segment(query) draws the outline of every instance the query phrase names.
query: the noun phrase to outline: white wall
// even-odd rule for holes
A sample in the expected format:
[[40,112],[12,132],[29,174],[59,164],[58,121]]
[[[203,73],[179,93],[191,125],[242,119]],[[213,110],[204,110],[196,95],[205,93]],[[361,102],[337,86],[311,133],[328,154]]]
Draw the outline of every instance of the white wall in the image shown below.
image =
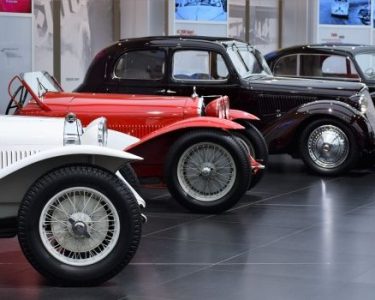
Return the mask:
[[121,38],[126,38],[147,36],[154,35],[165,35],[165,26],[166,18],[165,13],[166,9],[164,0],[120,0],[120,8],[121,14],[120,16],[121,30],[120,34]]
[[310,8],[315,6],[315,0],[283,0],[282,21],[282,47],[286,47],[298,44],[308,43],[310,38],[310,26],[309,21],[311,14],[311,10]]

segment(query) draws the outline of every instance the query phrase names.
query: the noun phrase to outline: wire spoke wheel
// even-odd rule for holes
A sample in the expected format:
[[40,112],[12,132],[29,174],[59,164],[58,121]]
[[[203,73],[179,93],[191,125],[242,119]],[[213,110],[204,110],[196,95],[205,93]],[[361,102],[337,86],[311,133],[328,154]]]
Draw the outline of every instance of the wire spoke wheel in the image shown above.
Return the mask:
[[217,144],[209,142],[200,142],[189,147],[182,153],[177,166],[177,176],[183,190],[197,200],[202,201],[215,201],[221,198],[231,190],[236,180],[236,164],[231,154],[223,147]]
[[39,232],[43,245],[50,254],[59,261],[68,265],[79,266],[85,266],[94,264],[102,260],[109,255],[115,246],[119,238],[120,228],[120,220],[117,211],[111,201],[103,194],[93,188],[83,187],[72,187],[59,192],[50,199],[44,207],[39,220]]
[[346,134],[339,128],[335,126],[331,125],[322,125],[313,130],[309,136],[307,142],[308,152],[310,156],[314,163],[321,167],[330,169],[335,168],[339,166],[344,163],[347,158],[349,154],[349,140]]

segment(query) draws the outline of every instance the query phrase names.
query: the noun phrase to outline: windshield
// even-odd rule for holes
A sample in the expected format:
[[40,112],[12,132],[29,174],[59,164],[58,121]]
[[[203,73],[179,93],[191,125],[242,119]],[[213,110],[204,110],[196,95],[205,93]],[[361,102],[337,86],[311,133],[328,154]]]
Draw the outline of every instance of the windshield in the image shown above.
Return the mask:
[[227,52],[233,63],[239,75],[243,78],[254,76],[265,75],[272,75],[272,74],[266,62],[260,52],[253,48],[244,46],[240,47],[234,44],[227,48]]
[[53,78],[54,77],[50,76],[47,72],[37,71],[39,72],[29,72],[21,74],[21,78],[26,82],[29,87],[33,92],[36,95],[40,98],[41,97],[47,92],[61,92],[62,90],[61,88]]
[[356,54],[355,58],[362,72],[366,78],[367,79],[371,80],[375,80],[375,52],[371,53],[366,53]]

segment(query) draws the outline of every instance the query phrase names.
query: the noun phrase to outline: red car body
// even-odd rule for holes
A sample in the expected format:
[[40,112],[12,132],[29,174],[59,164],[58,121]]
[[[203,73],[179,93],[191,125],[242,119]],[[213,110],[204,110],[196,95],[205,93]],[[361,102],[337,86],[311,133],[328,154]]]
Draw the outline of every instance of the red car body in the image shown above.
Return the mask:
[[[43,102],[31,101],[15,114],[22,115],[29,115],[52,117],[64,117],[70,112],[74,112],[81,121],[84,127],[98,116],[106,116],[108,128],[123,132],[141,139],[138,143],[130,146],[127,150],[144,157],[143,161],[134,165],[139,177],[163,177],[163,166],[167,150],[175,138],[176,133],[180,134],[192,128],[217,128],[221,130],[244,130],[243,126],[233,121],[238,118],[251,120],[258,119],[253,115],[245,112],[234,110],[229,110],[229,119],[222,119],[217,117],[199,116],[198,111],[199,98],[140,95],[112,94],[77,93],[64,93],[46,92],[43,97]],[[226,101],[227,96],[216,99]],[[148,144],[155,144],[156,148]]]
[[[141,138],[139,142],[130,146],[126,150],[145,158],[141,162],[133,165],[139,178],[158,178],[163,184],[167,178],[165,168],[171,146],[183,135],[195,130],[208,129],[224,135],[231,135],[234,131],[241,135],[246,130],[246,126],[234,121],[258,120],[255,116],[248,113],[236,110],[230,110],[228,96],[219,96],[204,106],[204,99],[197,96],[191,97],[179,97],[140,95],[83,93],[64,93],[54,80],[54,91],[46,88],[38,81],[39,88],[43,88],[43,93],[36,92],[34,87],[23,78],[16,76],[9,85],[9,92],[12,98],[10,105],[16,103],[16,109],[15,114],[31,116],[62,117],[73,111],[85,126],[99,116],[106,116],[108,128],[126,133]],[[250,168],[252,174],[260,173],[263,166],[252,158],[250,154],[246,151],[247,163],[246,168]],[[27,92],[12,92],[12,86],[18,79]],[[225,209],[209,209],[197,210],[205,212],[218,212]],[[251,185],[247,181],[245,189],[241,187],[244,191]]]

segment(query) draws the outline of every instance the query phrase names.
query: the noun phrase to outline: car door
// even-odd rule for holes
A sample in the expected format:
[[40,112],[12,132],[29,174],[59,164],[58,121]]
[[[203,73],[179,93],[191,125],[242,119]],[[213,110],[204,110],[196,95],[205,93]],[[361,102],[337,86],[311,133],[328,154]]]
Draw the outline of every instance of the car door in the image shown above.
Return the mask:
[[137,49],[124,52],[117,60],[114,65],[113,72],[113,78],[118,81],[118,93],[137,94],[164,94],[167,87],[166,74],[166,51],[161,48],[148,48],[146,49]]
[[224,58],[220,53],[209,50],[179,49],[173,52],[171,56],[171,69],[169,77],[169,85],[166,93],[170,94],[188,96],[192,95],[194,87],[199,96],[220,95],[228,95],[230,99],[236,98],[238,94],[238,83],[233,80],[233,75]]

